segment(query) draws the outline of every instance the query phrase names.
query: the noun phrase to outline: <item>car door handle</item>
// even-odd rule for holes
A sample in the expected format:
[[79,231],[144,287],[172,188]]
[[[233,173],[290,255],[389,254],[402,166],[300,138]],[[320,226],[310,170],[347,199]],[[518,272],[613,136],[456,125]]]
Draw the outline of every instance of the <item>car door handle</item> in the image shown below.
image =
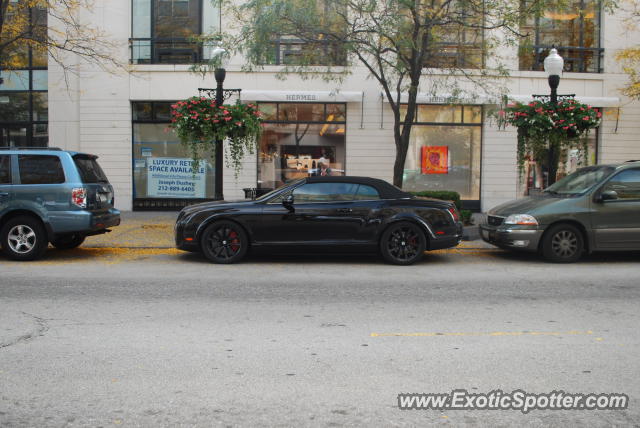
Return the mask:
[[336,210],[338,211],[336,212],[341,213],[351,213],[354,211],[350,208],[341,208]]

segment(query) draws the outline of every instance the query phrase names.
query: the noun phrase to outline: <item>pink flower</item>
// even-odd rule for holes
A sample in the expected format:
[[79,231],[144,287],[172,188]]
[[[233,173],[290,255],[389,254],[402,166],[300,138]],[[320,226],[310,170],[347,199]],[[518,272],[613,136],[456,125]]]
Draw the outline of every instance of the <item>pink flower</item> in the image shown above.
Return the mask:
[[601,112],[598,112],[597,115],[598,118],[601,118],[602,114]]
[[583,116],[583,121],[588,121],[589,119],[588,115],[587,117],[586,115],[584,118]]
[[569,128],[569,126],[565,126],[561,128],[564,130],[568,130]]
[[225,117],[224,119],[225,121],[229,121],[233,119],[230,117]]
[[243,124],[239,121],[235,122],[235,123],[237,126],[241,126]]

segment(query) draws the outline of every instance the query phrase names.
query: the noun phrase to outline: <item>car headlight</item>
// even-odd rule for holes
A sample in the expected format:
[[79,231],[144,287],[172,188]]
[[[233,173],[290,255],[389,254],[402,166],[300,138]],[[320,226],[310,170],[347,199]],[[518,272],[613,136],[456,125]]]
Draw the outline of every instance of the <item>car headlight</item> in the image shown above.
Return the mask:
[[507,217],[504,222],[506,224],[518,225],[531,226],[538,226],[538,222],[535,217],[527,214],[514,214]]

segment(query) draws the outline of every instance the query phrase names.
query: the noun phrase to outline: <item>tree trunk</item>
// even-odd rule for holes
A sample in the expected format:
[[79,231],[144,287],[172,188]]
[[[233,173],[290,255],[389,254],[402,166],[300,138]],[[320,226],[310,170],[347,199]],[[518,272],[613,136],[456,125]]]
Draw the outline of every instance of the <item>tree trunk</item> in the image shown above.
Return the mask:
[[403,141],[403,134],[396,136],[396,156],[394,164],[393,177],[393,184],[398,187],[402,189],[405,164],[408,151],[408,145],[409,135],[406,135],[405,140],[407,141]]

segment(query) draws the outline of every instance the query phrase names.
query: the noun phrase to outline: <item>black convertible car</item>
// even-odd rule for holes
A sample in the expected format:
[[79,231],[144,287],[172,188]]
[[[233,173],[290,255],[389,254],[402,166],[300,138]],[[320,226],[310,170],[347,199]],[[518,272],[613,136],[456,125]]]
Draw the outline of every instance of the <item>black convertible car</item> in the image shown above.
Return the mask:
[[175,229],[176,244],[179,249],[190,251],[200,251],[211,261],[217,263],[232,263],[241,260],[249,249],[284,247],[288,251],[293,251],[329,249],[333,252],[344,251],[375,251],[381,253],[385,260],[393,264],[408,265],[420,259],[425,251],[453,247],[461,241],[462,227],[457,210],[453,204],[445,201],[417,198],[382,180],[369,177],[310,177],[290,183],[256,199],[235,202],[219,201],[199,204],[183,208],[177,219]]

